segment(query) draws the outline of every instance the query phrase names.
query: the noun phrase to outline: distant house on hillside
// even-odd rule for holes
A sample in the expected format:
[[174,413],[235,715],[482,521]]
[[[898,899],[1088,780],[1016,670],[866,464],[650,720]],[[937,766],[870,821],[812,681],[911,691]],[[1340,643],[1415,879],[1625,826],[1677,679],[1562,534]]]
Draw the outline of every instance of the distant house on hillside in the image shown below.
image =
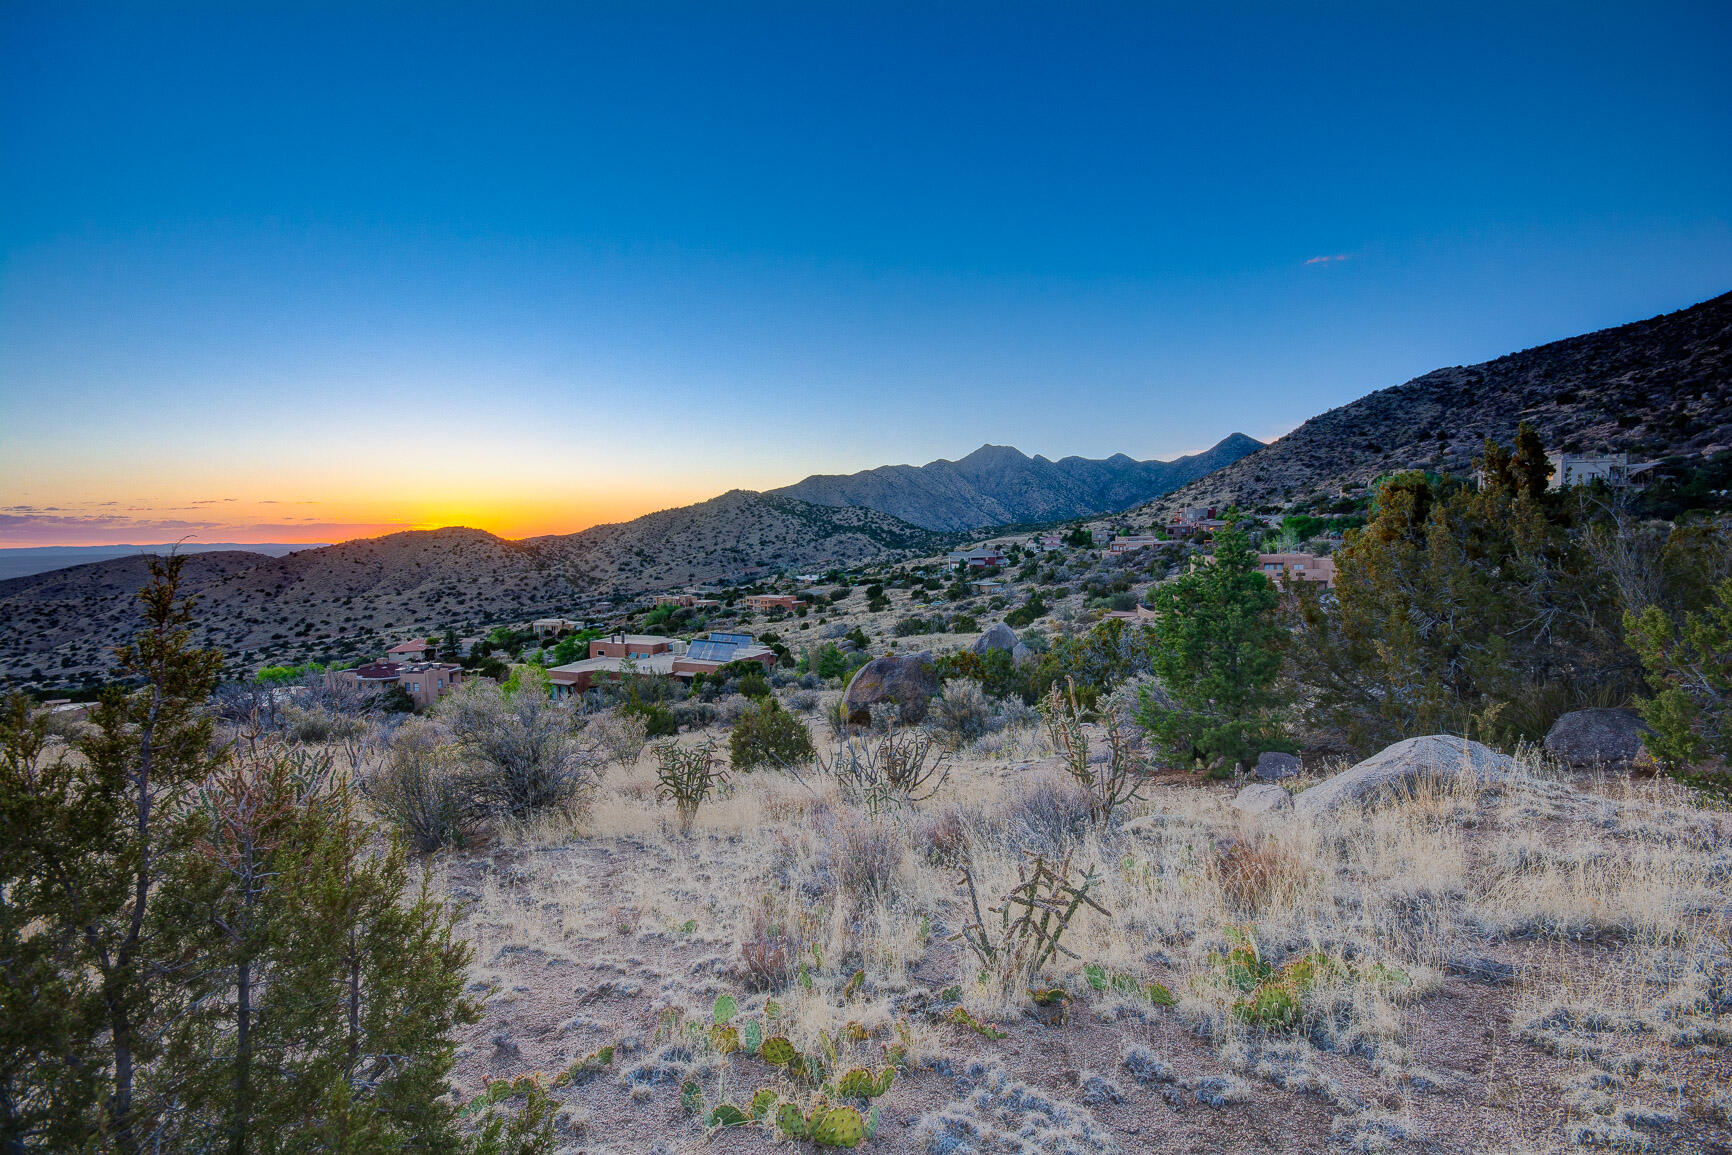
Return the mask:
[[1278,584],[1285,578],[1301,581],[1320,583],[1326,588],[1332,588],[1335,577],[1335,563],[1332,557],[1296,553],[1271,553],[1258,555],[1258,567],[1272,582]]
[[1600,481],[1613,488],[1644,487],[1650,479],[1649,474],[1656,467],[1657,462],[1630,462],[1628,453],[1591,455],[1583,455],[1554,452],[1547,455],[1553,472],[1548,481],[1548,488],[1554,490]]
[[536,619],[530,623],[530,628],[538,638],[545,638],[569,631],[584,629],[584,621],[561,618]]
[[1215,520],[1215,507],[1185,507],[1172,514],[1168,521],[1167,531],[1175,537],[1187,537],[1200,532],[1205,532],[1224,524]]
[[801,604],[801,598],[791,594],[762,594],[760,595],[749,595],[744,599],[746,607],[750,610],[767,612],[776,611],[794,612]]
[[947,556],[947,565],[952,568],[965,564],[970,568],[986,568],[990,566],[1004,566],[1008,560],[1000,549],[984,546],[966,550],[952,550]]
[[668,605],[685,608],[717,608],[722,604],[718,599],[702,597],[689,593],[681,594],[662,594],[655,597],[654,604],[658,606]]
[[1109,554],[1120,555],[1162,544],[1163,539],[1153,535],[1145,534],[1119,536],[1109,543],[1107,550]]
[[751,634],[712,633],[687,645],[681,640],[643,635],[618,635],[609,639],[592,641],[590,658],[548,669],[547,674],[551,692],[557,697],[584,692],[599,682],[623,676],[628,671],[639,675],[690,680],[697,675],[712,673],[731,662],[754,661],[772,670],[778,657],[770,647],[757,643]]
[[334,684],[344,684],[382,690],[394,685],[401,687],[413,701],[418,710],[430,706],[462,683],[463,671],[456,663],[381,660],[350,669],[330,672],[325,676]]
[[386,660],[398,662],[416,662],[425,661],[433,650],[425,639],[415,639],[390,647],[386,652]]

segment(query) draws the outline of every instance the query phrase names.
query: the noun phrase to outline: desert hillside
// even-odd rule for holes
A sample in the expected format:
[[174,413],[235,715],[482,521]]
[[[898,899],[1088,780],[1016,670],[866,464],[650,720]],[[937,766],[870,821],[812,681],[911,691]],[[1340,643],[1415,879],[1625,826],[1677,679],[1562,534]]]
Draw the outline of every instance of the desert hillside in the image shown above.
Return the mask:
[[1267,447],[1151,503],[1152,511],[1233,503],[1252,508],[1329,495],[1393,470],[1418,467],[1464,473],[1487,436],[1508,443],[1521,421],[1535,426],[1547,446],[1574,452],[1628,452],[1640,458],[1705,453],[1732,447],[1732,293],[1676,312],[1543,345],[1475,365],[1439,369],[1316,416]]
[[[365,657],[404,636],[457,624],[558,613],[576,615],[601,598],[800,567],[855,563],[932,545],[932,534],[873,510],[823,507],[783,497],[734,490],[711,501],[577,533],[512,542],[478,530],[459,528],[406,532],[272,557],[239,551],[200,553],[187,559],[185,589],[200,600],[199,641],[219,647],[240,666],[257,665],[263,651],[274,660],[299,660],[313,653]],[[0,582],[0,676],[21,681],[68,681],[109,671],[113,646],[132,635],[140,621],[136,594],[149,575],[145,558],[132,556]]]

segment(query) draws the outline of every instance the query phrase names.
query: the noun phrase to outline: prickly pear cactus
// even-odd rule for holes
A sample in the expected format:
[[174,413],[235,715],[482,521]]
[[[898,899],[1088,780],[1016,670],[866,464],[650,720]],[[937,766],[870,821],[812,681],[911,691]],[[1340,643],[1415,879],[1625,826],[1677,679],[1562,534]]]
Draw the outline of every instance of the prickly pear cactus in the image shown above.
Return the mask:
[[805,1117],[796,1104],[791,1102],[783,1102],[778,1109],[776,1121],[778,1129],[785,1135],[794,1139],[802,1139],[808,1137],[809,1131]]
[[866,1098],[872,1095],[875,1083],[872,1073],[865,1068],[857,1067],[848,1071],[837,1081],[835,1089],[838,1096],[845,1098]]
[[867,1136],[866,1122],[858,1110],[850,1106],[829,1108],[811,1130],[811,1137],[818,1146],[853,1148],[858,1146]]
[[760,1047],[760,1057],[766,1062],[775,1066],[784,1066],[797,1057],[797,1053],[789,1040],[785,1036],[778,1035],[765,1038]]
[[767,1087],[758,1090],[754,1095],[751,1101],[751,1113],[754,1119],[762,1119],[772,1107],[776,1105],[778,1095],[775,1089]]
[[870,1096],[877,1097],[884,1095],[890,1088],[896,1076],[896,1069],[892,1066],[886,1066],[879,1074],[874,1081]]
[[755,1055],[759,1052],[763,1039],[762,1029],[756,1019],[747,1019],[741,1028],[742,1042],[742,1048],[747,1055]]
[[724,993],[715,1000],[712,1011],[712,1022],[719,1027],[728,1024],[738,1011],[738,1004],[734,996]]
[[712,1026],[709,1033],[711,1046],[717,1053],[725,1055],[740,1049],[741,1045],[738,1030],[733,1026],[719,1023]]

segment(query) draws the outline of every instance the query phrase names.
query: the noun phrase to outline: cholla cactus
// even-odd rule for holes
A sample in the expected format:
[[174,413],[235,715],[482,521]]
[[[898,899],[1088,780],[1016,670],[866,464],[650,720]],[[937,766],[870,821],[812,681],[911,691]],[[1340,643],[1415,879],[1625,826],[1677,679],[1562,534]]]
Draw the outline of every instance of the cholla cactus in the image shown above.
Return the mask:
[[675,742],[662,743],[654,747],[658,763],[657,778],[657,798],[674,803],[682,836],[688,835],[700,804],[710,798],[725,778],[726,768],[717,756],[713,743],[706,741],[698,745],[683,747]]

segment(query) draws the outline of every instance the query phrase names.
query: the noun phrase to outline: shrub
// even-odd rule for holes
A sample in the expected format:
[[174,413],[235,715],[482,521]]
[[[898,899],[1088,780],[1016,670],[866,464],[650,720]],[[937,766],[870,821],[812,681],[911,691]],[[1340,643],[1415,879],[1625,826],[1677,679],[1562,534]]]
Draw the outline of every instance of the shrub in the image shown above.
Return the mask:
[[[838,720],[840,745],[834,758],[820,768],[835,776],[844,795],[875,813],[890,804],[913,805],[931,798],[948,777],[947,756],[931,735],[920,731],[897,731],[890,721],[882,737],[875,740],[858,737],[844,721]],[[846,714],[842,703],[837,702],[838,714]]]
[[736,770],[749,770],[762,765],[785,767],[813,761],[815,752],[810,733],[805,724],[788,713],[775,698],[766,696],[739,718],[730,735],[730,761]]
[[1038,589],[1025,604],[1007,614],[1004,619],[1005,623],[1013,628],[1022,628],[1030,625],[1050,612]]
[[770,695],[771,687],[766,677],[761,673],[750,673],[740,678],[738,682],[738,693],[748,698],[761,699]]
[[586,732],[606,753],[611,761],[624,765],[634,763],[641,754],[647,742],[648,734],[647,724],[641,715],[631,714],[616,710],[602,714],[590,720]]
[[935,721],[942,730],[954,736],[960,744],[969,744],[985,734],[992,721],[994,712],[992,704],[976,681],[959,679],[946,682],[934,709]]
[[971,633],[980,631],[977,619],[971,615],[965,614],[959,614],[951,619],[950,630],[954,633]]
[[849,819],[837,823],[831,840],[831,859],[840,892],[861,901],[888,893],[903,860],[905,847],[897,831],[889,824],[874,820]]
[[429,721],[414,718],[398,728],[378,768],[360,778],[360,786],[377,814],[401,833],[413,848],[426,854],[460,842],[463,824],[469,807],[468,797],[441,728]]
[[538,811],[557,808],[580,813],[586,807],[597,782],[603,756],[598,743],[581,741],[575,730],[575,718],[570,704],[554,702],[534,680],[510,694],[488,681],[466,682],[441,702],[440,710],[469,769],[466,776],[471,795],[483,810],[520,819]]
[[916,616],[902,619],[896,623],[893,633],[897,637],[908,637],[933,632],[941,632],[943,624],[941,619],[930,621],[924,618]]
[[1062,851],[1082,838],[1091,825],[1093,809],[1091,797],[1074,779],[1047,772],[1032,774],[1022,781],[990,821],[1006,843],[1025,849],[1053,853]]

